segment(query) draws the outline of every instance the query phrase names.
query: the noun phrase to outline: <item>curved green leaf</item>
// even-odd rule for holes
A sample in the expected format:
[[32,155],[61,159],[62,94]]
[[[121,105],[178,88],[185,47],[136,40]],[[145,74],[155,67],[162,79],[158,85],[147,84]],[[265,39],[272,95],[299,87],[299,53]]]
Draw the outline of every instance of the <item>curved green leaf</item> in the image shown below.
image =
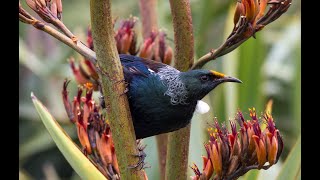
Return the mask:
[[254,169],[256,170],[251,170],[247,173],[245,174],[244,179],[245,180],[257,180],[259,175],[259,172],[261,171]]
[[59,149],[70,164],[82,179],[106,179],[104,175],[93,165],[90,161],[79,149],[56,121],[43,104],[31,93],[31,96],[36,109],[41,119],[48,131],[54,141]]
[[19,169],[19,180],[29,180],[34,179],[23,169]]
[[285,179],[296,180],[301,179],[301,137],[300,135],[296,143],[289,154],[285,161],[281,170],[278,176],[277,175],[277,180],[281,180]]

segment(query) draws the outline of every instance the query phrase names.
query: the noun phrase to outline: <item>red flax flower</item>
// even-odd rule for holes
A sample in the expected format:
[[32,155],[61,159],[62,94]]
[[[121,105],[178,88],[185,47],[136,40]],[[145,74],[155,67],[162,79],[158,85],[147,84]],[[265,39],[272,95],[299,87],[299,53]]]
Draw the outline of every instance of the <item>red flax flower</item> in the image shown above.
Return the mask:
[[43,20],[49,23],[52,23],[56,18],[61,19],[62,9],[62,5],[61,0],[52,0],[52,3],[51,0],[26,0],[27,3],[29,7],[35,11]]
[[291,5],[292,0],[237,0],[233,21],[234,27],[232,31],[226,40],[217,48],[212,50],[208,53],[203,56],[193,65],[192,69],[197,69],[202,67],[208,62],[226,54],[232,51],[238,47],[244,42],[250,38],[251,36],[255,38],[255,33],[263,29],[267,25],[277,19],[285,13]]
[[[93,86],[94,90],[98,90],[98,81],[99,77],[97,73],[96,67],[94,65],[90,60],[83,58],[79,60],[79,64],[78,65],[75,63],[75,59],[71,57],[69,60],[70,66],[76,81],[77,81],[77,83],[81,85],[86,85],[84,84],[89,83],[93,84]],[[93,41],[92,36],[91,29],[92,28],[88,27],[87,34],[87,44],[89,48],[93,50]]]
[[257,116],[254,108],[249,109],[250,115],[250,120],[245,120],[243,115],[239,110],[236,118],[240,127],[238,132],[234,121],[230,121],[231,132],[230,133],[224,125],[219,125],[217,121],[208,129],[209,133],[209,142],[204,145],[207,152],[207,156],[203,156],[203,169],[202,173],[195,164],[191,167],[195,173],[195,176],[190,177],[194,180],[207,179],[228,179],[226,180],[236,179],[252,169],[267,169],[277,162],[282,152],[283,144],[282,138],[279,131],[276,127],[271,114],[272,103],[270,101],[263,116],[263,120],[268,126],[263,130],[261,129],[260,122],[261,121]]
[[[229,38],[234,36],[233,42],[231,43],[235,44],[249,37],[253,36],[256,32],[261,30],[263,27],[280,17],[290,6],[292,0],[238,0],[236,6],[234,17],[234,29]],[[270,6],[269,11],[265,12],[269,4]]]
[[163,31],[159,31],[159,40],[158,53],[155,53],[159,55],[155,59],[165,64],[170,65],[172,60],[173,52],[172,48],[166,42],[166,38],[167,34]]
[[237,0],[233,21],[234,23],[234,27],[232,31],[228,37],[222,45],[216,49],[211,50],[210,52],[199,59],[200,62],[196,64],[193,68],[197,68],[201,67],[210,60],[212,60],[231,52],[252,36],[255,38],[255,33],[263,29],[265,26],[279,18],[282,14],[286,12],[291,5],[292,0]]
[[[77,96],[74,97],[72,102],[69,100],[67,88],[69,81],[65,79],[62,92],[63,101],[66,111],[71,122],[75,124],[77,129],[78,138],[83,149],[83,153],[89,158],[90,158],[96,167],[109,179],[120,179],[120,173],[117,158],[115,152],[114,144],[110,127],[104,115],[103,115],[99,105],[98,106],[92,96],[93,94],[93,85],[90,83],[85,83],[83,86],[79,85]],[[145,173],[145,179],[147,180],[147,177]]]
[[[139,56],[143,58],[155,60],[166,64],[170,65],[172,60],[173,55],[173,51],[166,41],[166,38],[167,34],[162,30],[157,31],[152,31],[149,36],[150,37],[146,38],[140,48],[140,51]],[[155,40],[158,38],[158,41]],[[156,47],[156,43],[158,43],[157,45]]]
[[76,81],[77,81],[77,83],[81,85],[86,85],[84,84],[89,83],[93,85],[94,90],[98,90],[98,78],[99,78],[94,65],[88,60],[84,59],[80,59],[79,65],[76,65],[75,62],[74,58],[71,57],[69,60],[70,66]]
[[[137,17],[131,17],[121,21],[118,29],[115,33],[115,38],[117,49],[119,54],[126,54],[137,55],[139,52],[139,56],[143,58],[152,59],[170,65],[172,60],[173,54],[172,48],[168,44],[166,41],[166,33],[160,29],[158,33],[152,31],[150,35],[147,39],[145,39],[140,48],[137,45],[137,36],[134,28],[137,21]],[[99,77],[97,72],[97,68],[89,59],[82,58],[76,63],[74,58],[70,57],[69,61],[71,69],[78,84],[83,85],[87,83],[92,83],[95,91],[98,90],[98,81]],[[94,49],[92,34],[91,29],[92,28],[88,27],[87,32],[87,45],[91,50],[95,50]],[[157,47],[155,43],[159,43]],[[158,38],[158,41],[155,39]]]
[[[62,23],[62,4],[61,0],[26,0],[26,2],[30,8],[38,14],[45,22],[50,23],[60,30],[63,33],[70,38],[75,42],[79,41],[78,40],[77,37],[73,35],[69,29]],[[41,22],[37,20],[33,18],[32,18],[33,20],[32,24],[37,22]]]
[[140,57],[148,59],[155,59],[153,58],[155,54],[155,40],[158,34],[154,31],[152,31],[149,36],[149,37],[145,39],[141,47],[139,55]]
[[127,54],[136,55],[138,51],[136,45],[137,38],[136,33],[134,29],[134,27],[137,21],[137,18],[135,17],[131,17],[127,19],[122,21],[119,28],[116,32],[115,38],[118,52],[120,54]]
[[272,102],[271,100],[268,104],[264,117],[267,123],[267,128],[265,129],[266,139],[266,144],[268,156],[267,158],[268,162],[272,165],[276,163],[278,160],[280,155],[281,155],[283,146],[283,142],[279,131],[276,127],[272,117],[271,114],[271,110]]

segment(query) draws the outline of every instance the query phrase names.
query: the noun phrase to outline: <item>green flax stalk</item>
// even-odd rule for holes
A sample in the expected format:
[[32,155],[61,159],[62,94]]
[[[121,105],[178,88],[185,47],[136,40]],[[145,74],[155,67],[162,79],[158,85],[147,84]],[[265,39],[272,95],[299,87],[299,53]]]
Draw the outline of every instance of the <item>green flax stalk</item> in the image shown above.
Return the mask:
[[[157,16],[157,0],[139,0],[140,13],[141,17],[143,34],[143,38],[145,39],[149,37],[150,33],[154,30],[154,31],[158,31]],[[167,133],[165,134],[161,134],[156,136],[158,155],[159,163],[160,175],[160,179],[163,180],[165,179],[165,173],[166,161],[167,149],[168,135]],[[155,49],[159,48],[158,47],[158,39],[157,37],[155,45]]]
[[103,73],[99,73],[100,78],[102,81],[102,88],[105,98],[106,105],[109,112],[109,118],[118,163],[120,169],[121,179],[143,179],[143,175],[140,171],[136,171],[127,167],[130,165],[134,165],[139,160],[133,155],[138,153],[136,146],[135,135],[131,116],[127,98],[125,94],[123,94],[125,90],[125,84],[123,80],[124,78],[122,68],[115,43],[111,12],[111,0],[91,0],[90,3],[91,23],[94,45],[97,57],[98,65]]
[[[182,0],[178,1],[174,0],[170,0],[170,2],[174,32],[175,51],[174,56],[175,61],[174,62],[175,68],[181,71],[187,71],[193,65],[194,47],[193,30],[191,12],[190,4],[189,0]],[[169,134],[167,156],[166,175],[166,179],[170,180],[173,179],[187,179],[188,158],[190,135],[190,123],[188,126],[177,131],[173,132]]]
[[147,39],[152,31],[153,30],[158,30],[157,19],[157,0],[139,0],[139,4],[141,20],[142,24],[142,31],[143,39]]

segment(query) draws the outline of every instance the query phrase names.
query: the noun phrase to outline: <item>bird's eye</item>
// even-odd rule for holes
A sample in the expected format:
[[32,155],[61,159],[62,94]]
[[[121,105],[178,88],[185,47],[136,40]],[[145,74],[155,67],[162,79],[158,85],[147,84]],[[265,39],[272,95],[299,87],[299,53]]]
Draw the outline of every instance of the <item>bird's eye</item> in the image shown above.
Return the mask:
[[209,79],[210,78],[206,75],[203,75],[199,78],[203,81],[208,81]]

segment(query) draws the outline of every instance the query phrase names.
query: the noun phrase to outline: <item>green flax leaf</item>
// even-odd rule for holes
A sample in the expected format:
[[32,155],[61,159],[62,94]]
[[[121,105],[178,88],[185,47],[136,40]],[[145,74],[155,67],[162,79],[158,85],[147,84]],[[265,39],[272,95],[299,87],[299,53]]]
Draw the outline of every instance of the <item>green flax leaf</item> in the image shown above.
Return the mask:
[[106,179],[104,175],[93,165],[90,161],[79,149],[73,142],[71,138],[65,132],[49,112],[45,106],[31,93],[31,97],[38,113],[41,119],[49,133],[59,149],[62,153],[66,159],[82,179]]
[[261,171],[257,170],[250,170],[249,172],[244,175],[244,180],[257,180],[259,175],[259,172]]
[[285,179],[296,180],[301,179],[301,137],[300,135],[296,143],[290,152],[284,163],[282,168],[278,176],[277,175],[277,180],[281,180]]

